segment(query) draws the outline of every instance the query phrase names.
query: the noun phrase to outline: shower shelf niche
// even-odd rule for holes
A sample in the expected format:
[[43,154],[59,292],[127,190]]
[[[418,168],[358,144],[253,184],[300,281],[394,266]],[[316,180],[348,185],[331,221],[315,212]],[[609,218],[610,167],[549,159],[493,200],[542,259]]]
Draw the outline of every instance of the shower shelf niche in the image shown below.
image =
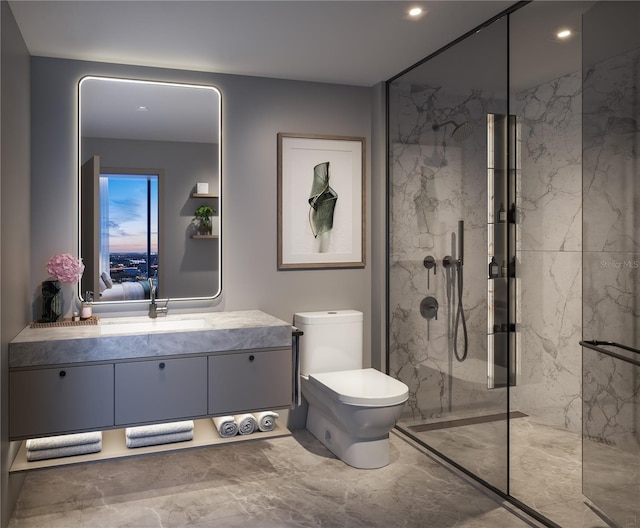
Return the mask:
[[[517,214],[515,199],[515,172],[513,150],[515,143],[512,136],[515,129],[515,117],[502,114],[488,114],[487,126],[488,157],[487,178],[488,199],[487,208],[487,260],[489,267],[487,286],[488,290],[487,315],[487,388],[492,389],[504,388],[516,384],[515,355],[515,304],[514,300],[515,284],[515,233]],[[497,270],[491,267],[497,265]]]

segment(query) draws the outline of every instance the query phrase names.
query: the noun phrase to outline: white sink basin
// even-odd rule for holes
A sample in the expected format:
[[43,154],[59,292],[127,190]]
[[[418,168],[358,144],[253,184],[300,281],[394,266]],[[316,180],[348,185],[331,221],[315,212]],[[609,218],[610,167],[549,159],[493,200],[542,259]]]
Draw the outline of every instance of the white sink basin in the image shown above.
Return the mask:
[[151,320],[112,323],[104,322],[101,323],[101,331],[102,335],[124,334],[134,333],[148,333],[168,331],[178,331],[196,329],[204,329],[210,326],[205,319],[149,319]]

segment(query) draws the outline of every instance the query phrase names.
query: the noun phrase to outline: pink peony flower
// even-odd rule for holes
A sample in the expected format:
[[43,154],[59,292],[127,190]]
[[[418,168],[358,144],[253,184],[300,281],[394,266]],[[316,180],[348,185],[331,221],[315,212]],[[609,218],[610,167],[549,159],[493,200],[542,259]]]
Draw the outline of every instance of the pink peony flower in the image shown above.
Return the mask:
[[67,284],[73,284],[81,279],[85,267],[81,259],[77,259],[69,254],[65,253],[53,256],[47,263],[46,268],[48,273],[52,275],[56,279],[62,283]]

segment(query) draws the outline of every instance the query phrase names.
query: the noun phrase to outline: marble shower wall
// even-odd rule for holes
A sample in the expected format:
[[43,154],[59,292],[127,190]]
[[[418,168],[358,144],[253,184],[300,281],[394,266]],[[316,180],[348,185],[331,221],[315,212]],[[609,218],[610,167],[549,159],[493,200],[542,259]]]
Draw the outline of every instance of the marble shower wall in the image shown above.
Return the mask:
[[[640,297],[638,287],[640,260],[640,190],[638,180],[638,166],[640,106],[640,49],[635,49],[589,66],[584,77],[584,258],[584,338],[589,340],[612,341],[640,349]],[[640,369],[620,360],[585,350],[583,371],[585,390],[584,423],[586,437],[637,456],[640,445]]]
[[[487,290],[487,251],[486,116],[497,103],[477,96],[468,105],[468,97],[443,97],[438,88],[406,84],[390,87],[390,108],[393,115],[390,232],[390,309],[391,313],[390,372],[410,386],[410,398],[404,419],[412,421],[443,417],[452,412],[479,414],[506,410],[506,390],[487,390]],[[533,415],[549,424],[579,432],[581,410],[580,387],[581,361],[579,342],[581,335],[581,75],[577,72],[518,94],[516,104],[519,141],[518,224],[518,381],[511,390],[512,408]],[[457,220],[465,219],[465,274],[464,303],[469,321],[469,359],[463,363],[451,360],[451,342],[448,335],[446,275],[441,266],[428,278],[422,259],[432,254],[440,265],[443,255],[456,255]],[[476,134],[462,144],[431,129],[432,124],[446,119],[453,112],[458,112],[456,122],[471,121],[476,125]],[[431,294],[441,303],[438,320],[425,321],[420,314],[420,300]]]
[[511,389],[511,410],[519,410],[549,425],[559,426],[579,433],[581,429],[581,348],[578,344],[581,338],[582,281],[581,268],[582,233],[581,72],[567,75],[516,94],[513,104],[517,120],[517,189],[518,219],[516,242],[518,328],[517,341],[517,385]]
[[[477,414],[506,411],[506,390],[487,390],[487,234],[486,115],[505,105],[474,91],[456,96],[442,94],[439,87],[397,83],[390,87],[391,142],[390,211],[390,262],[389,279],[390,337],[389,366],[391,374],[409,385],[410,396],[403,419],[411,422],[440,417],[457,412]],[[463,364],[453,359],[450,319],[454,305],[446,283],[455,275],[442,267],[442,259],[448,255],[457,258],[457,228],[460,219],[465,221],[465,257],[463,298],[468,330],[468,358]],[[456,141],[451,135],[454,125],[447,125],[434,132],[432,126],[449,120],[474,123],[474,133],[464,141]],[[439,304],[438,318],[427,321],[420,314],[420,303],[427,296],[434,296]],[[426,270],[422,260],[430,254],[437,262],[435,274]]]

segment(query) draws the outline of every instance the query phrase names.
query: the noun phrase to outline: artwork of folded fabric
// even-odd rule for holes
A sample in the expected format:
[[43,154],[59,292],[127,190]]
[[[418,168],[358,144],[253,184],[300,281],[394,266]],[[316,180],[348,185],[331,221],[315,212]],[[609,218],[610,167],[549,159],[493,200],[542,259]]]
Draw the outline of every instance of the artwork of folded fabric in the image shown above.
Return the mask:
[[252,414],[248,413],[244,414],[234,416],[236,422],[238,425],[238,430],[239,434],[243,435],[247,435],[253,433],[257,428],[257,424],[256,420]]
[[133,448],[164,444],[182,442],[192,440],[194,435],[193,431],[185,431],[187,432],[173,433],[133,438],[126,436],[126,444],[127,448]]
[[131,427],[125,429],[127,438],[137,438],[162,435],[167,434],[181,433],[186,432],[193,431],[194,423],[191,419],[186,421],[167,423],[150,425]]
[[279,417],[278,413],[271,411],[265,411],[261,412],[255,413],[253,415],[257,422],[259,430],[263,432],[272,431],[275,427],[275,420]]
[[220,436],[224,438],[232,437],[238,434],[238,425],[235,421],[234,416],[223,416],[221,417],[216,417],[212,419],[215,426]]
[[97,442],[81,444],[56,448],[32,450],[27,449],[27,461],[33,461],[73,456],[100,452],[102,448],[102,442],[101,440]]
[[94,432],[71,434],[46,437],[34,439],[28,439],[26,442],[26,448],[33,451],[37,450],[54,449],[86,444],[92,444],[98,442],[102,439],[102,432],[99,431]]

